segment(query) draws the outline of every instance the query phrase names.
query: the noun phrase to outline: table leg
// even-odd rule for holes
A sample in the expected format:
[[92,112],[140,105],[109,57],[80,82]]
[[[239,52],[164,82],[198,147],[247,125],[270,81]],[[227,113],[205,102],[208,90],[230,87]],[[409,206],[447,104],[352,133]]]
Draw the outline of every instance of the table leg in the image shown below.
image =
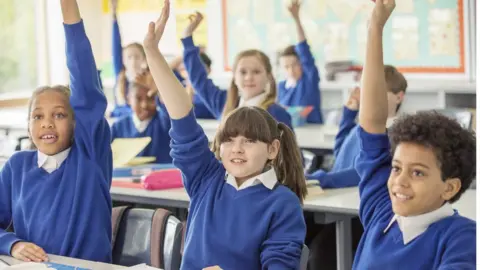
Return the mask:
[[350,217],[345,219],[336,221],[336,243],[337,265],[337,270],[348,270],[352,269],[352,244],[351,225],[351,221]]

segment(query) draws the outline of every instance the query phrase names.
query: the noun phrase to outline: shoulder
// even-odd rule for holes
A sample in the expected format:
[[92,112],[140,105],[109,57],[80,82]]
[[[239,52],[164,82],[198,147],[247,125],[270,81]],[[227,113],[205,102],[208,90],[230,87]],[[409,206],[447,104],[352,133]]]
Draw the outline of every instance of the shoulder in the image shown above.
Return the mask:
[[129,115],[127,115],[123,116],[118,119],[112,124],[112,128],[118,128],[122,126],[126,125],[130,123],[133,123],[132,116],[130,113]]
[[436,226],[442,238],[444,238],[447,243],[449,242],[464,241],[467,243],[470,241],[475,245],[476,237],[476,222],[468,218],[462,216],[457,213],[449,217],[443,219],[436,224]]
[[15,171],[22,168],[25,168],[25,165],[29,166],[28,165],[28,164],[33,162],[33,158],[37,155],[37,151],[35,150],[29,150],[27,151],[23,151],[15,152],[7,161],[4,166],[4,168],[8,168],[11,170],[15,170]]
[[279,184],[272,192],[272,197],[275,201],[276,208],[282,209],[282,211],[286,209],[290,209],[288,210],[293,211],[300,209],[301,211],[302,207],[300,201],[296,194],[291,190],[287,187],[281,184]]
[[279,115],[290,116],[286,109],[277,103],[273,103],[266,109],[272,114]]

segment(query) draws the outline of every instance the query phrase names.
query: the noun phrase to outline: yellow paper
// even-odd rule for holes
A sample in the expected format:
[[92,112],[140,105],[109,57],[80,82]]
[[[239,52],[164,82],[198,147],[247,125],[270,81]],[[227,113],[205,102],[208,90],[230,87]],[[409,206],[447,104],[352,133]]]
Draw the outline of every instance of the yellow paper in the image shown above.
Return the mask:
[[[128,12],[135,12],[150,11],[148,12],[156,11],[160,12],[163,5],[163,1],[155,0],[121,0],[118,2],[117,13]],[[111,11],[110,0],[103,0],[102,7],[103,13],[110,13]]]
[[[193,35],[193,37],[194,41],[197,46],[203,46],[207,47],[208,43],[208,27],[207,29],[208,21],[208,17],[204,14],[204,18],[203,20],[195,31]],[[183,37],[183,33],[186,27],[188,26],[189,22],[188,17],[191,13],[186,13],[178,14],[178,12],[175,16],[176,22],[176,28],[177,40],[181,46],[180,41]]]
[[458,40],[457,27],[458,29],[456,13],[451,9],[432,9],[429,13],[429,26],[430,48],[430,53],[433,55],[437,55],[454,56],[458,54]]
[[128,167],[141,165],[155,162],[156,161],[156,157],[135,157],[126,164]]
[[188,9],[204,9],[206,6],[206,0],[175,0],[174,4],[175,8],[175,10]]
[[394,54],[395,59],[402,60],[416,60],[419,56],[419,22],[418,17],[412,15],[408,16],[407,15],[403,16],[397,16],[393,17],[392,24],[392,35]]
[[118,138],[113,141],[111,145],[113,158],[113,168],[121,167],[127,165],[131,161],[150,143],[151,139],[150,137],[143,137],[141,138]]

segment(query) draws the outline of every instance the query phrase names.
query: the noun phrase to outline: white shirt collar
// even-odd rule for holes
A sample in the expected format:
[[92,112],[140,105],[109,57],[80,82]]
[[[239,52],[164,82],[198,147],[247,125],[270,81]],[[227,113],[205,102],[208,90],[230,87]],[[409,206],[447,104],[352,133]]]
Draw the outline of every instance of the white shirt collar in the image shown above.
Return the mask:
[[61,165],[66,159],[71,149],[72,148],[69,148],[65,150],[52,156],[47,155],[39,151],[37,151],[37,159],[38,167],[43,169],[49,173],[51,173],[59,168]]
[[267,94],[268,93],[264,92],[260,94],[247,100],[245,100],[242,98],[240,98],[240,100],[239,107],[248,106],[260,106],[260,105],[265,99]]
[[226,177],[226,182],[234,187],[238,190],[246,189],[246,188],[260,184],[262,184],[266,187],[271,190],[274,188],[278,181],[277,178],[274,168],[271,168],[261,174],[251,178],[247,180],[239,187],[238,188],[237,183],[234,176],[230,175],[227,172]]
[[297,83],[297,81],[292,79],[287,79],[285,84],[285,88],[287,89],[296,87]]
[[405,245],[420,235],[427,230],[430,225],[442,219],[453,215],[454,211],[450,203],[445,203],[443,206],[431,212],[416,216],[406,217],[395,215],[390,222],[384,232],[385,233],[389,230],[395,221],[397,221],[403,236],[403,241]]
[[134,125],[138,132],[142,133],[143,132],[147,129],[148,126],[152,119],[152,118],[147,119],[142,121],[134,114],[132,114],[132,117]]

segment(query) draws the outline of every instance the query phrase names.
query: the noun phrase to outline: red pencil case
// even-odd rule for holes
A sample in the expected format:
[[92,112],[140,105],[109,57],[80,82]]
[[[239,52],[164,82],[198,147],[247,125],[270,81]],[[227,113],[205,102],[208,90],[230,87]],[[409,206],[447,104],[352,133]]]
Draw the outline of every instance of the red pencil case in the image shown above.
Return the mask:
[[165,169],[163,170],[155,171],[143,177],[142,180],[144,188],[148,190],[160,190],[178,188],[184,187],[183,186],[182,176],[180,170],[176,169]]

